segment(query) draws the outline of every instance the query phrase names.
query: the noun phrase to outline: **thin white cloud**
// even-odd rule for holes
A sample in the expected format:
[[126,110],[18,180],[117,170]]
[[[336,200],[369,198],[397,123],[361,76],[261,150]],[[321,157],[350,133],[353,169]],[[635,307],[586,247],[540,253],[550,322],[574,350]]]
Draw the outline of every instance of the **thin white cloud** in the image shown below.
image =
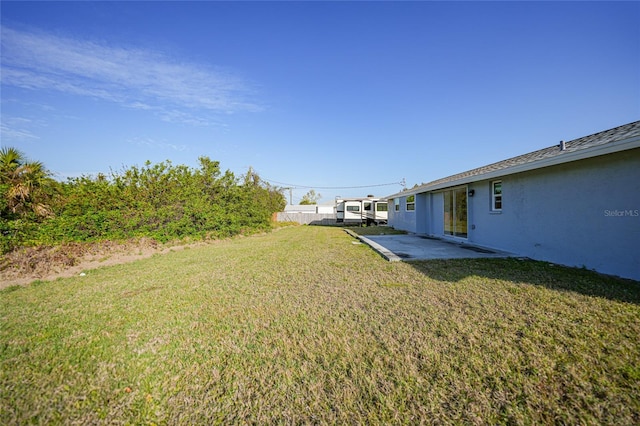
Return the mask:
[[34,125],[33,121],[30,119],[22,117],[12,117],[3,115],[0,125],[0,136],[2,141],[23,141],[40,139],[40,137],[33,133],[30,128]]
[[152,110],[155,108],[150,105],[140,102],[136,101],[128,105],[130,108],[144,110]]
[[155,106],[139,102],[135,102],[125,105],[129,108],[139,110],[150,111],[154,113],[162,120],[166,122],[187,124],[195,126],[205,126],[215,124],[221,126],[223,125],[209,116],[198,115],[184,110],[175,109],[169,109],[164,106]]
[[177,62],[165,55],[142,49],[118,47],[39,32],[27,32],[2,27],[2,84],[34,90],[53,90],[70,94],[91,97],[121,104],[128,107],[152,110],[160,115],[179,116],[174,112],[179,110],[184,122],[201,122],[202,118],[194,118],[194,113],[233,113],[243,111],[258,111],[261,107],[248,100],[251,91],[241,79],[199,64]]
[[152,138],[146,137],[135,137],[128,140],[128,142],[134,144],[138,146],[142,146],[147,148],[160,149],[165,149],[176,151],[185,151],[188,149],[186,145],[182,144],[179,145],[156,140]]
[[195,126],[202,126],[214,124],[222,125],[219,123],[212,121],[212,119],[200,116],[196,116],[191,114],[187,114],[183,111],[175,110],[164,110],[158,113],[163,121],[176,123],[183,123]]
[[21,128],[16,128],[8,126],[4,124],[0,124],[0,134],[2,140],[11,140],[15,141],[26,140],[35,140],[40,138],[27,129]]

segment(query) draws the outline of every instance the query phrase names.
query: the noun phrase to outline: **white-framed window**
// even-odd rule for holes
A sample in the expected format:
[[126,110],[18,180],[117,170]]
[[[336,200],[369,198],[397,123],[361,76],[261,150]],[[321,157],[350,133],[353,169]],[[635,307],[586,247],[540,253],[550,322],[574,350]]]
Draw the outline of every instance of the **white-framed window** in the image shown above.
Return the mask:
[[502,180],[491,181],[491,211],[502,211]]
[[400,205],[399,198],[396,198],[392,201],[394,201],[394,209],[395,211],[399,211],[400,209]]
[[347,211],[352,212],[359,212],[360,210],[360,206],[358,205],[347,205],[346,208]]
[[414,211],[415,209],[415,195],[410,195],[406,197],[406,210],[409,211]]
[[380,203],[376,203],[376,211],[388,211],[388,206],[386,202],[378,202]]

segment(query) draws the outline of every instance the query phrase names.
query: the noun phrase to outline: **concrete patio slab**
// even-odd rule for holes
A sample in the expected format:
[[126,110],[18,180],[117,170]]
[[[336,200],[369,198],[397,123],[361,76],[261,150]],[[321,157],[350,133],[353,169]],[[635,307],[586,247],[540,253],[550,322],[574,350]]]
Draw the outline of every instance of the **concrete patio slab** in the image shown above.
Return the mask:
[[399,235],[373,235],[361,236],[351,232],[349,233],[360,239],[363,243],[367,244],[377,251],[385,258],[390,261],[413,260],[445,259],[468,258],[496,258],[515,257],[516,255],[509,253],[467,244],[413,234]]

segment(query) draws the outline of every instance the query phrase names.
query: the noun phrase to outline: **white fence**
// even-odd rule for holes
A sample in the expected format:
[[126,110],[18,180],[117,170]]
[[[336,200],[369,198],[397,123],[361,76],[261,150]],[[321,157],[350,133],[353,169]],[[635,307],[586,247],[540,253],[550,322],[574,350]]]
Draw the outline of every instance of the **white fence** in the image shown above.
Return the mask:
[[304,213],[300,213],[278,212],[276,215],[276,221],[281,222],[296,222],[300,224],[325,225],[333,225],[337,223],[335,214]]

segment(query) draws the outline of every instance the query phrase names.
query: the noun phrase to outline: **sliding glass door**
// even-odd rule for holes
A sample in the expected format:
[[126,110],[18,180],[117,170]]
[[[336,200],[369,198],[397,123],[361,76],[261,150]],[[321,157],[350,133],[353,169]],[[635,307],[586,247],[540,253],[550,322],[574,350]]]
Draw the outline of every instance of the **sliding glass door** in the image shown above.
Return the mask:
[[461,187],[446,191],[443,193],[444,199],[444,231],[445,235],[450,235],[458,237],[467,238],[467,187]]

